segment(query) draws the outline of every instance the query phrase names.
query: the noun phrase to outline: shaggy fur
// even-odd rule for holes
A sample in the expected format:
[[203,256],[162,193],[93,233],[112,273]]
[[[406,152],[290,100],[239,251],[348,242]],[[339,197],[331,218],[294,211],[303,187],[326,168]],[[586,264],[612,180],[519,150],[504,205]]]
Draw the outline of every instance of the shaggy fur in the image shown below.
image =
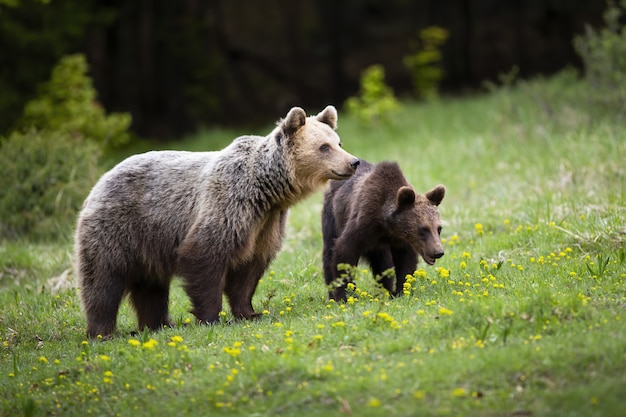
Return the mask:
[[[330,188],[325,194],[322,217],[324,277],[329,289],[329,298],[337,300],[346,300],[346,284],[351,281],[350,275],[338,270],[338,264],[357,265],[361,257],[368,261],[373,273],[390,293],[396,295],[402,294],[406,275],[415,273],[419,254],[430,266],[445,253],[440,239],[441,223],[437,208],[445,194],[445,186],[439,185],[424,195],[416,194],[396,163],[385,162],[375,165],[362,161],[357,173],[347,181],[341,182],[331,181]],[[394,267],[395,277],[382,273]]]
[[294,107],[268,136],[241,136],[219,152],[191,152],[161,151],[132,156],[115,167],[100,179],[85,201],[78,220],[75,238],[75,267],[79,280],[83,305],[87,320],[87,335],[108,337],[114,331],[118,309],[124,295],[128,294],[138,317],[139,328],[157,329],[172,324],[168,312],[169,289],[172,275],[180,275],[192,304],[192,312],[200,323],[215,323],[222,308],[222,295],[226,295],[234,317],[251,318],[256,315],[252,305],[252,298],[259,280],[282,245],[288,208],[325,184],[329,179],[342,180],[353,175],[360,161],[342,149],[336,130],[337,117],[336,108],[329,106],[317,116],[307,117],[302,109]]

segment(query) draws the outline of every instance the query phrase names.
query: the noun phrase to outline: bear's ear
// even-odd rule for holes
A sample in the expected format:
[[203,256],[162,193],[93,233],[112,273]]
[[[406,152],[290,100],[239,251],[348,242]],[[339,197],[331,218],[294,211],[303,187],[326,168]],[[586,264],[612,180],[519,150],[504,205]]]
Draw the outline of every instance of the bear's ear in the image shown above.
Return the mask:
[[335,131],[337,127],[337,122],[338,116],[337,111],[335,107],[331,105],[329,105],[321,112],[316,116],[316,119],[321,122],[327,124]]
[[305,125],[306,121],[306,113],[302,108],[298,107],[293,107],[289,112],[281,124],[282,129],[287,137],[292,137],[301,127]]
[[444,198],[446,189],[444,185],[439,185],[434,188],[426,193],[425,195],[426,197],[433,205],[438,206]]
[[414,190],[407,186],[402,186],[397,193],[397,204],[398,208],[403,208],[407,206],[412,205],[415,201],[416,196]]

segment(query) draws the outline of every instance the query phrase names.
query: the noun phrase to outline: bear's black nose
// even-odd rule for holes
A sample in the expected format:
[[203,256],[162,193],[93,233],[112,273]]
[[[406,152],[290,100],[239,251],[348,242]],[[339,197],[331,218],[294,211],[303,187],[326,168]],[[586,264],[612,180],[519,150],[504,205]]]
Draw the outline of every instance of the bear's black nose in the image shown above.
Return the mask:
[[360,162],[361,161],[357,158],[355,158],[350,164],[351,168],[355,169],[359,166]]
[[442,258],[440,257],[444,256],[444,251],[439,251],[441,252],[437,252],[433,254],[434,258],[437,259]]

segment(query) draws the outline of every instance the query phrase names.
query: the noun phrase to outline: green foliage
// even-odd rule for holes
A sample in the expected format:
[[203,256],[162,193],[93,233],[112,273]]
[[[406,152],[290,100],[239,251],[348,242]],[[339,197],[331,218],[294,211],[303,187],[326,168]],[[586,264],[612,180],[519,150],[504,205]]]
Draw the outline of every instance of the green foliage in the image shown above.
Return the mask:
[[0,178],[0,189],[4,190],[0,196],[0,237],[14,237],[28,235],[34,238],[45,238],[54,237],[67,232],[76,219],[76,215],[86,195],[97,179],[99,172],[98,161],[99,149],[94,143],[83,140],[69,140],[66,133],[59,131],[41,130],[43,131],[30,130],[24,133],[15,131],[5,140],[0,149],[0,164],[2,171]]
[[131,116],[127,113],[114,113],[106,116],[104,109],[96,102],[96,93],[91,79],[88,75],[88,65],[83,54],[76,54],[63,57],[52,71],[51,79],[43,85],[38,96],[26,104],[23,115],[18,124],[21,128],[53,131],[63,133],[72,138],[78,137],[94,141],[106,150],[128,143],[129,137],[128,129],[131,122]]
[[419,32],[419,41],[411,43],[412,54],[405,56],[403,60],[404,64],[411,74],[416,95],[420,98],[429,99],[434,99],[438,97],[439,93],[439,83],[444,75],[443,69],[441,68],[442,54],[440,48],[444,44],[448,37],[448,31],[435,25],[424,29]]
[[395,111],[399,109],[399,104],[393,93],[392,89],[385,83],[385,74],[383,65],[374,65],[367,68],[362,74],[360,82],[360,89],[358,97],[351,97],[345,102],[345,106],[348,112],[366,123],[371,124],[388,121],[391,114]]
[[0,189],[5,190],[0,197],[0,236],[13,238],[28,235],[35,238],[54,237],[66,232],[73,223],[83,200],[100,173],[99,157],[102,152],[125,143],[129,137],[128,130],[131,117],[127,114],[106,115],[104,111],[96,102],[96,93],[87,74],[87,64],[83,55],[71,55],[63,58],[54,69],[50,80],[41,89],[41,95],[27,104],[17,130],[4,139],[0,138],[2,174],[0,178]]
[[622,117],[626,115],[626,24],[623,23],[626,16],[626,1],[622,0],[619,5],[611,1],[604,15],[606,27],[596,30],[588,26],[584,35],[577,36],[574,40],[575,49],[582,59],[585,71],[585,76],[590,88],[590,99]]

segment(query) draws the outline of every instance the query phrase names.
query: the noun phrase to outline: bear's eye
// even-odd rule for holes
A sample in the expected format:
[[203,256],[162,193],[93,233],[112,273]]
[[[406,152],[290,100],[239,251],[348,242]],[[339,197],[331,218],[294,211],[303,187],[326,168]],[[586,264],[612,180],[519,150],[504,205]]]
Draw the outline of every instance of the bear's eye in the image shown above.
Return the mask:
[[438,230],[438,234],[440,235],[442,230],[442,228],[440,225],[437,230]]
[[328,152],[330,149],[330,145],[326,144],[322,144],[324,145],[321,145],[319,149],[320,149],[320,151],[324,152]]
[[429,228],[427,227],[420,227],[418,231],[422,236],[427,236],[430,232]]

